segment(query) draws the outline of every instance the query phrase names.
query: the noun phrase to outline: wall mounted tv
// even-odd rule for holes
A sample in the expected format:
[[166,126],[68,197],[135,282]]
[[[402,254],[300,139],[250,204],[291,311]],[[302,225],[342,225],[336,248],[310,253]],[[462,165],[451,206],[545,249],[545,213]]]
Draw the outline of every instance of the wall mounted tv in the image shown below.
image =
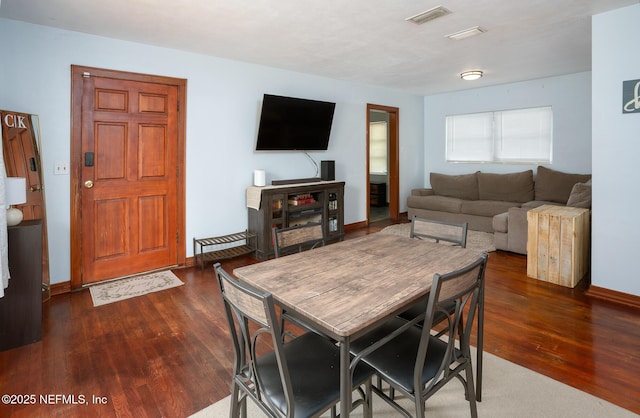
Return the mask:
[[335,107],[335,103],[274,95],[264,94],[256,145],[256,151],[275,151],[298,150],[306,151],[319,150],[327,150]]

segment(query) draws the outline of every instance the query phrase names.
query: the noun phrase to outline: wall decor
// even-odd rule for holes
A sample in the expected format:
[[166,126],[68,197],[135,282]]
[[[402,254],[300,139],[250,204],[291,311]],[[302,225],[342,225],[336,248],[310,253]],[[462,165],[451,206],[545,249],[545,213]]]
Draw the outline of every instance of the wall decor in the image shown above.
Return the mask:
[[623,81],[623,108],[622,113],[640,113],[640,79],[633,80]]

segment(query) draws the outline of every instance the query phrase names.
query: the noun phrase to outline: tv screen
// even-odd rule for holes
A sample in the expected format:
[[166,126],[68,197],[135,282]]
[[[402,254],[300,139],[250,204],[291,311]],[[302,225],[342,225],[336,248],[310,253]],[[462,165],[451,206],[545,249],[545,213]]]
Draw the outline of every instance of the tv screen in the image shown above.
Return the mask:
[[335,103],[297,98],[264,94],[256,145],[256,150],[269,150],[273,151],[284,150],[327,150],[335,107]]

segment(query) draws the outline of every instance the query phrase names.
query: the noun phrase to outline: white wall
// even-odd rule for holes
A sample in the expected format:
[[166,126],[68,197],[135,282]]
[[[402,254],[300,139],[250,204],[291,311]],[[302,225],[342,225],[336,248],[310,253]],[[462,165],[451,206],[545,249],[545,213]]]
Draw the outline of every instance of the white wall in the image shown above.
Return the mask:
[[592,57],[593,87],[593,181],[592,250],[592,285],[640,296],[640,275],[635,265],[638,255],[638,245],[636,241],[640,235],[640,218],[637,213],[640,206],[640,193],[638,164],[640,157],[640,113],[622,114],[622,81],[640,79],[640,59],[637,42],[637,27],[640,20],[640,5],[635,5],[594,16],[592,21],[593,53]]
[[544,106],[552,106],[554,115],[553,160],[548,167],[562,171],[576,173],[591,173],[591,72],[574,74],[456,92],[429,96],[424,98],[425,126],[425,164],[424,185],[429,186],[429,172],[461,174],[477,171],[500,173],[523,171],[529,169],[536,169],[534,165],[447,163],[445,159],[445,136],[446,132],[445,117],[449,115]]
[[244,190],[252,181],[253,170],[259,168],[267,170],[267,180],[311,177],[315,176],[315,168],[302,153],[258,153],[253,151],[262,94],[270,93],[337,102],[329,150],[310,154],[316,160],[336,160],[336,179],[346,181],[345,198],[345,220],[347,224],[363,221],[366,217],[366,109],[368,103],[400,108],[400,210],[406,212],[406,198],[411,188],[417,186],[423,170],[423,98],[395,91],[242,63],[206,56],[0,19],[0,38],[10,42],[2,42],[3,56],[0,66],[0,108],[40,115],[43,144],[42,151],[50,252],[51,282],[58,283],[70,280],[70,180],[68,176],[53,176],[54,161],[70,161],[70,65],[78,65],[183,78],[187,79],[187,152],[186,225],[187,257],[192,255],[191,238],[223,234],[247,228]]

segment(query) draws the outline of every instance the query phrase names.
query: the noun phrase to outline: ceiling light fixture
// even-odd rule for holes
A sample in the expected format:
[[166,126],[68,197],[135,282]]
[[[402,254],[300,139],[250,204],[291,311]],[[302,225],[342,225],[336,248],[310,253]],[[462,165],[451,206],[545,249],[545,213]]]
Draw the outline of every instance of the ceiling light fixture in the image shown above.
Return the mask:
[[436,6],[436,7],[407,18],[404,20],[410,21],[416,24],[422,24],[435,19],[446,15],[452,12],[441,6]]
[[459,40],[473,36],[481,34],[486,32],[486,30],[478,26],[477,26],[466,29],[446,35],[447,38],[454,40]]
[[481,78],[483,76],[483,72],[480,70],[473,70],[469,71],[463,72],[459,75],[463,80],[470,81],[476,80]]

